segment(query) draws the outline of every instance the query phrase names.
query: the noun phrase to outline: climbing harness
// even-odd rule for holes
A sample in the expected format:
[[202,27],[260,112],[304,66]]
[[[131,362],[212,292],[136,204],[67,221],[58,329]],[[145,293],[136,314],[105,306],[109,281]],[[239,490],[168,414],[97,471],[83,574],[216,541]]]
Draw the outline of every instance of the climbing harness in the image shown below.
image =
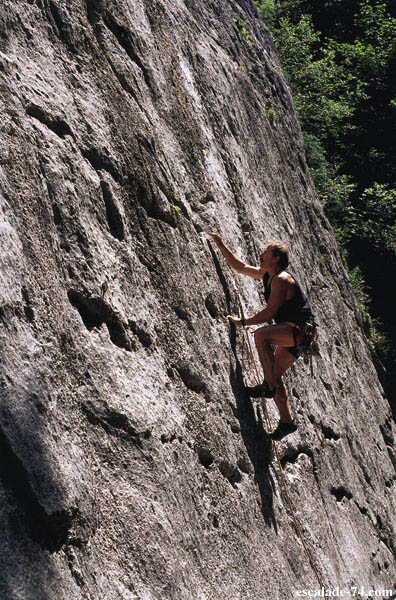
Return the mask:
[[[304,550],[309,563],[320,586],[324,587],[321,577],[315,565],[310,551],[305,541],[303,532],[295,514],[291,501],[276,442],[272,441],[278,467],[279,477],[284,498],[294,525],[295,530]],[[246,342],[248,350],[248,358],[251,370],[254,373],[257,385],[261,383],[261,379],[259,369],[254,354],[247,326],[243,327],[244,331],[244,339]],[[306,348],[310,348],[315,341],[316,333],[316,328],[313,323],[313,330],[307,328],[304,335],[304,327],[302,333],[301,347],[304,358],[307,353],[303,345],[304,343]],[[226,264],[231,274],[231,280],[241,319],[245,319],[245,316],[239,290],[235,286],[233,275],[231,268],[226,261]],[[265,418],[268,430],[273,430],[266,399],[263,395],[262,399]],[[311,359],[311,375],[312,373],[312,353],[309,352]]]
[[309,320],[304,323],[301,327],[296,326],[295,340],[296,342],[296,357],[302,357],[305,365],[310,365],[311,376],[313,376],[313,369],[312,356],[319,356],[319,349],[317,341],[317,328],[318,326],[314,320],[312,315]]

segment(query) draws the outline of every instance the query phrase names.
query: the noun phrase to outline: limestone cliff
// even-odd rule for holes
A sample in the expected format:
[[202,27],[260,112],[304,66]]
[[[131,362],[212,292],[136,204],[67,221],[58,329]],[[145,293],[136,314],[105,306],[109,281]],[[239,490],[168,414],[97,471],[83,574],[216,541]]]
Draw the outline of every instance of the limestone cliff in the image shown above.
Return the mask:
[[[55,600],[71,599],[216,600],[294,598],[296,591],[318,588],[314,568],[326,587],[392,588],[395,581],[395,426],[372,364],[359,313],[330,228],[315,194],[305,161],[303,144],[290,93],[267,31],[251,0],[3,0],[0,9],[1,141],[0,151],[1,479],[0,597],[6,599]],[[260,407],[243,396],[243,378],[252,383],[240,334],[231,329],[224,315],[237,311],[230,272],[200,233],[210,229],[219,231],[237,254],[254,265],[266,241],[277,237],[290,246],[292,269],[311,299],[320,327],[321,354],[312,379],[299,360],[286,378],[300,429],[278,447],[290,497],[314,565],[310,565],[286,507]],[[260,284],[235,275],[247,311],[252,314],[264,306]]]

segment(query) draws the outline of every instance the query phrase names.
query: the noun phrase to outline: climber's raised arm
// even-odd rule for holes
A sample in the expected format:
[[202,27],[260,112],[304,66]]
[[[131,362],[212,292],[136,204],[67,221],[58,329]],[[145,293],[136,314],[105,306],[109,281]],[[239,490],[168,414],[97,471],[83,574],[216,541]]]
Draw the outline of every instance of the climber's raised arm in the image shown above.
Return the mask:
[[229,266],[239,273],[256,279],[262,279],[263,275],[262,270],[258,267],[248,265],[241,260],[233,254],[225,244],[222,238],[217,233],[213,232],[208,232],[214,242],[218,247],[224,256]]

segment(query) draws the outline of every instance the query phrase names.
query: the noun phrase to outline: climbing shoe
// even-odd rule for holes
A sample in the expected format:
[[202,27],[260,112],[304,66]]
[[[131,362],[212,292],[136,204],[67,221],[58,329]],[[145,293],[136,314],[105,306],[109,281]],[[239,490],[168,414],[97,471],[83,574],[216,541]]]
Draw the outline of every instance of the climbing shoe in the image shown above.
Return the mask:
[[255,398],[259,398],[263,396],[267,398],[273,398],[275,394],[275,390],[270,388],[267,382],[265,380],[263,383],[252,387],[245,386],[245,391],[249,397]]
[[272,440],[276,441],[280,441],[284,437],[290,434],[295,432],[297,430],[297,426],[294,419],[290,422],[282,422],[280,421],[277,427],[269,436]]

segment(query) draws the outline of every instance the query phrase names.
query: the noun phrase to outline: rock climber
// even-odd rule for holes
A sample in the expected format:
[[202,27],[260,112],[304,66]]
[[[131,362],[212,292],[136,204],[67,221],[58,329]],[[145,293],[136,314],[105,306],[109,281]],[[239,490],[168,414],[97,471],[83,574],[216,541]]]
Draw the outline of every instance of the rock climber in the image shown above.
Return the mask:
[[[283,243],[271,241],[260,256],[260,266],[249,266],[235,256],[225,244],[222,238],[216,232],[209,232],[210,237],[221,251],[230,267],[239,273],[263,281],[265,298],[267,306],[255,315],[244,318],[228,315],[228,319],[236,325],[241,327],[269,323],[274,319],[275,323],[258,328],[254,333],[255,343],[264,373],[264,382],[254,387],[244,387],[249,397],[261,397],[274,398],[279,412],[280,420],[276,429],[269,435],[272,439],[278,441],[287,435],[296,431],[297,426],[291,413],[286,386],[281,377],[299,356],[302,332],[305,324],[314,322],[309,302],[297,281],[285,270],[289,263],[289,251]],[[274,351],[271,346],[276,346]]]

